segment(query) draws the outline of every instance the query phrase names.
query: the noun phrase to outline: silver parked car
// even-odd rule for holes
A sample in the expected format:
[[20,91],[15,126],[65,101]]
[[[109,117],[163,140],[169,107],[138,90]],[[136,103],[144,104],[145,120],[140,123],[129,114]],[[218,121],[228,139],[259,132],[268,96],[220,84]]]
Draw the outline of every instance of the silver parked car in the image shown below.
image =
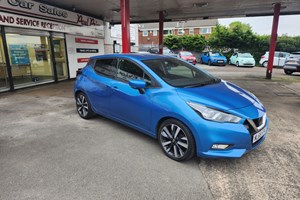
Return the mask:
[[290,54],[290,55],[287,59],[283,68],[285,73],[289,75],[295,72],[300,72],[300,52],[294,52]]

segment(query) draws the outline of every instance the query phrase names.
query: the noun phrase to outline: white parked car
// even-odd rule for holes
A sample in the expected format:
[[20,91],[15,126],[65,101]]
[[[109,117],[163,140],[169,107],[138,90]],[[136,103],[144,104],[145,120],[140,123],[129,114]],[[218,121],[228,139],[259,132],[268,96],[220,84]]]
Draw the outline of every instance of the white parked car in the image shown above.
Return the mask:
[[254,67],[255,65],[255,60],[251,54],[249,53],[240,53],[236,52],[230,57],[229,64],[232,64],[237,66],[237,67],[241,66],[245,66]]
[[[287,58],[290,54],[287,52],[283,52],[275,51],[273,63],[273,66],[279,67],[283,67]],[[259,62],[263,67],[267,67],[268,65],[269,52],[266,52],[261,58]]]

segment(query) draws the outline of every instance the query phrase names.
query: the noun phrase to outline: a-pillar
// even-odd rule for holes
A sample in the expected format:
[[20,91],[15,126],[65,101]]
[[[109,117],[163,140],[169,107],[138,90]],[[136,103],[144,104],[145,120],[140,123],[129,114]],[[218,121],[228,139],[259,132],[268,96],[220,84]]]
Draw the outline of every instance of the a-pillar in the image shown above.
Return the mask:
[[159,14],[159,54],[163,54],[163,31],[164,27],[163,29],[164,21],[164,11],[160,11]]
[[271,79],[272,77],[273,63],[276,46],[277,37],[277,33],[279,20],[280,10],[281,4],[279,3],[275,3],[274,6],[274,13],[273,20],[272,31],[270,41],[269,54],[267,70],[266,75],[266,79]]
[[129,4],[129,0],[120,0],[120,14],[122,30],[122,52],[125,53],[130,53],[130,13]]

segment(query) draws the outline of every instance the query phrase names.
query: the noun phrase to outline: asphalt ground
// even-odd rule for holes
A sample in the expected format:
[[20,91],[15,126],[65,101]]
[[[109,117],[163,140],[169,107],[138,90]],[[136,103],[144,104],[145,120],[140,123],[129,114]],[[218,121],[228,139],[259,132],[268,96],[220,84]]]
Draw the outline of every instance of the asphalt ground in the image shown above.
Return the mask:
[[82,120],[75,111],[75,103],[72,92],[73,81],[69,81],[21,90],[11,93],[0,94],[0,200],[15,199],[19,200],[30,199],[179,199],[300,199],[300,120],[298,116],[300,109],[300,75],[288,76],[284,74],[282,69],[274,69],[272,81],[264,79],[266,69],[257,67],[253,68],[237,68],[233,66],[222,67],[198,65],[213,74],[230,81],[254,93],[266,107],[270,121],[270,129],[264,143],[257,149],[238,159],[211,159],[195,158],[187,162],[179,163],[171,160],[164,155],[156,140],[110,120],[99,116],[91,120]]

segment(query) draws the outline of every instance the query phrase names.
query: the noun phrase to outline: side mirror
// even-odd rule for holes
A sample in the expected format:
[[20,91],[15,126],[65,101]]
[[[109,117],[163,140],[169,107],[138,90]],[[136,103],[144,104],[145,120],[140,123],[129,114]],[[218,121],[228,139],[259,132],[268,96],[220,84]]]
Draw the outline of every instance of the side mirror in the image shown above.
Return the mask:
[[129,81],[130,88],[131,87],[134,89],[138,89],[141,94],[144,94],[145,93],[145,89],[147,85],[145,81],[143,80],[135,79],[133,79]]

